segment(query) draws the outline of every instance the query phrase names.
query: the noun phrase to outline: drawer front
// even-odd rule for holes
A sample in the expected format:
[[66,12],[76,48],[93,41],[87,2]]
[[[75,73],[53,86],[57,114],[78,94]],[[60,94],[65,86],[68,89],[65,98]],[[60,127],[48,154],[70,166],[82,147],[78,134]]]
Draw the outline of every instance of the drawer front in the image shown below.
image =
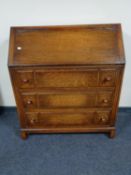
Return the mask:
[[90,70],[92,71],[78,71],[80,72],[72,71],[58,71],[50,72],[40,71],[36,71],[36,83],[37,87],[55,87],[60,88],[64,87],[64,88],[81,87],[88,87],[97,86],[98,84],[98,72],[96,71]]
[[78,88],[97,87],[114,87],[116,82],[116,75],[117,71],[113,69],[114,70],[101,70],[94,69],[90,70],[85,70],[71,71],[63,70],[65,71],[42,70],[31,70],[27,71],[23,70],[15,71],[16,81],[17,86],[20,88]]
[[111,91],[106,91],[104,92],[88,92],[84,93],[80,92],[72,93],[67,93],[49,94],[42,94],[44,93],[36,94],[22,94],[23,103],[24,107],[28,110],[29,109],[37,108],[41,109],[45,108],[65,108],[84,107],[109,107],[112,105],[113,97],[113,92]]
[[29,127],[40,128],[38,127],[49,128],[53,128],[72,127],[79,127],[98,126],[110,125],[110,116],[111,112],[109,111],[88,111],[90,112],[76,113],[26,113],[27,126],[28,125]]

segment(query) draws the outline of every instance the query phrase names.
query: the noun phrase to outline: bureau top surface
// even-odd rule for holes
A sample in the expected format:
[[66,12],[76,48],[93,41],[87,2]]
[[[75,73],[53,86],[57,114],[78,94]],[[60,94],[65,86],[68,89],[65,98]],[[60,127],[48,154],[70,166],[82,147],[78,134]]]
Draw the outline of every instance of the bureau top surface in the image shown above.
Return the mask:
[[10,37],[9,58],[8,66],[24,66],[45,65],[43,66],[50,65],[81,65],[104,64],[124,64],[124,52],[122,39],[121,24],[108,24],[102,25],[85,25],[63,26],[57,26],[23,27],[11,27]]

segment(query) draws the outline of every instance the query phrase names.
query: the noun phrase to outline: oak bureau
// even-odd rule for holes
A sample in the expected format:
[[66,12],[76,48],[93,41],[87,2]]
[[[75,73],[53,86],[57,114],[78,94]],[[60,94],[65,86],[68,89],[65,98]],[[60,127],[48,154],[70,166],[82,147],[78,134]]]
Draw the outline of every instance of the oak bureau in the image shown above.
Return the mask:
[[89,132],[107,132],[112,139],[115,135],[115,129],[116,117],[118,106],[125,62],[124,49],[123,47],[121,25],[119,24],[101,24],[99,25],[85,25],[63,26],[15,27],[11,27],[8,65],[16,101],[19,117],[21,129],[21,136],[24,140],[31,133],[46,133]]

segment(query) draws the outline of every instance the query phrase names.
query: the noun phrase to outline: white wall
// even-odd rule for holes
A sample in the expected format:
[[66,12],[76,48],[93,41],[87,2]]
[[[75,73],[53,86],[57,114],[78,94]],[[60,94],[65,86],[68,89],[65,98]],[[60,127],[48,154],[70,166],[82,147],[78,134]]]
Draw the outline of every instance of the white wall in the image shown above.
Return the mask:
[[17,25],[17,26],[22,25],[48,25],[71,24],[77,24],[100,23],[113,23],[118,22],[122,23],[124,36],[124,41],[126,54],[126,58],[127,62],[122,93],[121,97],[120,106],[131,106],[131,0],[71,0],[20,0],[22,1],[16,0],[0,0],[0,106],[14,106],[15,103],[11,86],[9,78],[7,66],[8,48],[9,32],[10,26]]

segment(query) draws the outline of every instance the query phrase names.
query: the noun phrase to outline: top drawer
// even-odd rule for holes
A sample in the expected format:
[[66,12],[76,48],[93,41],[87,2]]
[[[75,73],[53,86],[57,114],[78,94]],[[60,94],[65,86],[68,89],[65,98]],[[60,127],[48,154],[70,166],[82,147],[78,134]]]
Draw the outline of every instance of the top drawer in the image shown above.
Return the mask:
[[15,72],[16,80],[16,82],[20,89],[21,88],[32,88],[36,87],[41,88],[73,88],[80,87],[78,88],[95,87],[113,87],[115,86],[116,76],[116,70],[112,69],[106,70],[100,70],[93,69],[89,70],[33,70],[35,71],[30,70],[26,71],[27,70],[20,70]]

